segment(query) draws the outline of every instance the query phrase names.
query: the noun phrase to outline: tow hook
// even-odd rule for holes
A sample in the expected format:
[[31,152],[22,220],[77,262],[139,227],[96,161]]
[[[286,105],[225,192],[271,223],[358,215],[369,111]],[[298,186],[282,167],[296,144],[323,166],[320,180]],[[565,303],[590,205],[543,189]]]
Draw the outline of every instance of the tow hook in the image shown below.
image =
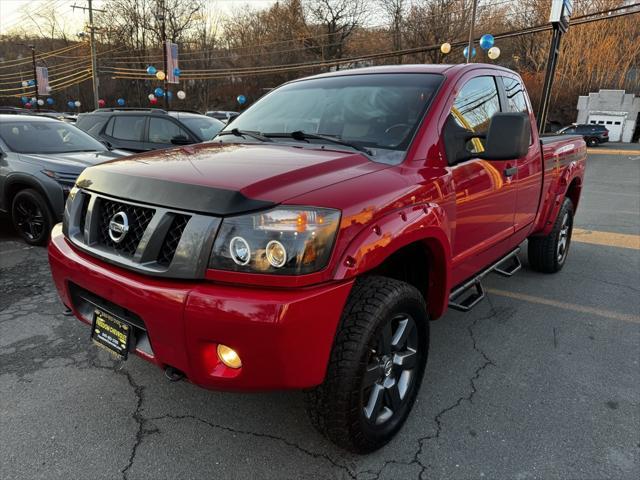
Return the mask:
[[181,371],[173,367],[169,366],[167,366],[164,372],[167,379],[171,382],[177,382],[185,378],[185,374]]

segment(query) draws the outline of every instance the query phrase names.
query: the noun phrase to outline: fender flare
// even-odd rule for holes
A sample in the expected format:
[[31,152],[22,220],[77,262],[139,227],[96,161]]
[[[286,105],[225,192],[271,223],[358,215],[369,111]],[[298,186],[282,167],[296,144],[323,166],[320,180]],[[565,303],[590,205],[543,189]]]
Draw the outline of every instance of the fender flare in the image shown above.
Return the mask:
[[374,269],[380,265],[393,254],[408,245],[418,242],[423,243],[429,259],[429,279],[427,302],[429,314],[432,319],[439,318],[446,311],[450,289],[451,253],[450,241],[447,235],[449,228],[446,213],[440,206],[433,204],[422,204],[409,206],[389,213],[371,222],[356,235],[342,253],[334,273],[334,279],[341,280],[356,277]]
[[573,181],[577,179],[580,187],[582,186],[581,168],[577,161],[572,162],[565,168],[560,176],[553,185],[550,186],[551,191],[555,194],[551,205],[546,216],[541,230],[537,235],[545,236],[549,234],[552,229],[565,197],[567,196],[568,190]]
[[26,185],[31,188],[39,192],[42,196],[56,219],[61,219],[61,213],[64,208],[64,201],[61,194],[60,203],[61,201],[61,208],[57,209],[52,204],[52,200],[53,200],[47,192],[47,190],[37,178],[32,175],[19,172],[11,173],[6,177],[3,188],[2,195],[3,204],[9,213],[11,210],[11,204],[9,196],[9,193],[13,185],[18,184]]

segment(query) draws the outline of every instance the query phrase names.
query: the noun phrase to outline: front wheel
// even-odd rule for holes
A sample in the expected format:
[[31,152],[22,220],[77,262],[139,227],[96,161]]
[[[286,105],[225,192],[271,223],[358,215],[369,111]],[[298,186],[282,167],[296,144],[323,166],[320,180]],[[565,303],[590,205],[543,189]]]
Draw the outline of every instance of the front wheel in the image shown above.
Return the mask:
[[53,216],[45,200],[40,193],[32,189],[25,189],[18,192],[13,199],[11,212],[12,222],[18,234],[22,237],[24,241],[31,245],[44,245],[48,240],[50,232],[53,226]]
[[599,143],[597,139],[595,138],[588,138],[586,144],[587,142],[587,146],[591,147],[595,147],[598,146]]
[[309,416],[315,427],[337,445],[354,452],[363,453],[374,451],[389,442],[400,429],[409,415],[422,381],[428,353],[428,318],[424,298],[417,289],[403,282],[385,277],[370,276],[358,279],[346,305],[333,348],[324,383],[307,394]]
[[573,204],[569,198],[565,198],[559,212],[551,232],[547,236],[541,237],[530,237],[528,240],[528,255],[529,263],[534,270],[540,271],[546,273],[554,273],[560,271],[564,265],[569,251],[571,240],[573,225]]

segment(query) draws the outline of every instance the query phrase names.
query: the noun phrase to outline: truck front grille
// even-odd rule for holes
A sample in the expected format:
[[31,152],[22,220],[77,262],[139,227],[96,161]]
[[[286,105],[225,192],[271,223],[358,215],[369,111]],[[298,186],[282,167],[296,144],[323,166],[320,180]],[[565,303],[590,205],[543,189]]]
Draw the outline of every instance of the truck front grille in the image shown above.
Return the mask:
[[[102,198],[99,201],[99,222],[98,226],[99,242],[106,246],[126,255],[133,256],[147,227],[155,214],[155,210],[131,204],[118,202]],[[129,231],[124,237],[123,241],[117,243],[112,240],[109,235],[109,224],[114,215],[119,212],[122,212],[126,214],[129,224]]]
[[157,260],[160,265],[169,265],[174,256],[177,247],[190,217],[186,215],[175,214],[170,227],[164,240]]
[[[114,198],[102,194],[80,189],[70,196],[65,212],[64,230],[67,237],[74,245],[89,254],[116,265],[150,275],[189,279],[204,278],[216,232],[221,222],[221,218],[198,213],[177,211],[166,207],[146,205]],[[109,225],[119,211],[126,215],[129,228],[120,242],[114,241],[109,234]]]

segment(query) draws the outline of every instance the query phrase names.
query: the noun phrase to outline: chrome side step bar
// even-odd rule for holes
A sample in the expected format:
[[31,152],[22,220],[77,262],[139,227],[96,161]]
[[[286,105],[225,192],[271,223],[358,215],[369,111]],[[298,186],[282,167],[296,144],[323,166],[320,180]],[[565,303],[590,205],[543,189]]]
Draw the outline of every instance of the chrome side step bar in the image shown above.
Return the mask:
[[499,274],[506,277],[510,277],[521,269],[522,265],[517,254],[520,252],[520,246],[503,257],[451,292],[449,299],[449,307],[462,312],[468,312],[485,298],[485,291],[482,285],[481,281],[485,276],[494,271]]

